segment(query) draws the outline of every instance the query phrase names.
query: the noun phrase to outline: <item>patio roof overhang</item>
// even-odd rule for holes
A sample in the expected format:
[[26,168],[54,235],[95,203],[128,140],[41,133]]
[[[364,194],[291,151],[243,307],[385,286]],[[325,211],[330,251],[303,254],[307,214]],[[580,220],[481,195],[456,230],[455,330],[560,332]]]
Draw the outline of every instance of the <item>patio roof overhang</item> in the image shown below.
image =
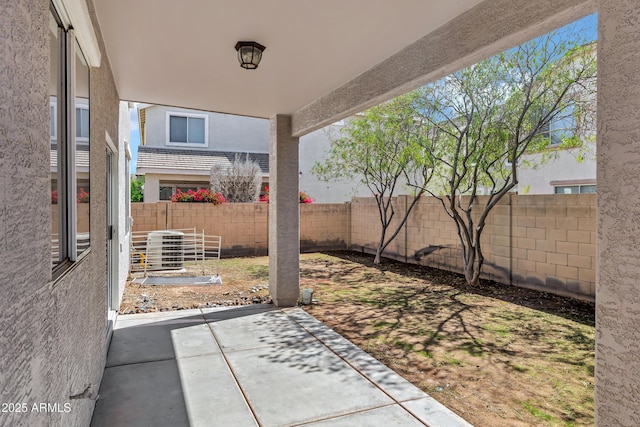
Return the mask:
[[[190,108],[267,118],[282,114],[293,116],[293,135],[299,136],[404,92],[594,11],[596,3],[592,0],[533,1],[529,0],[460,0],[450,1],[400,0],[389,2],[384,0],[314,1],[197,0],[186,2],[163,0],[95,0],[95,8],[120,97],[125,100]],[[239,67],[234,46],[238,40],[254,40],[268,47],[259,68],[250,72]]]

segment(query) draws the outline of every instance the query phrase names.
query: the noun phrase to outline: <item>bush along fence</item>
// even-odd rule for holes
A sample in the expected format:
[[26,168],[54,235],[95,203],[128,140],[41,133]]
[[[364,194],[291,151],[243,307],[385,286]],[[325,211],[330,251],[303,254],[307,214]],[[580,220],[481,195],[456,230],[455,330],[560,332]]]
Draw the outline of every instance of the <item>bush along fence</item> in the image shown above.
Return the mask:
[[[575,195],[510,195],[491,211],[482,241],[486,261],[483,270],[483,278],[505,283],[588,300],[595,299],[595,194]],[[211,203],[160,203],[132,203],[132,215],[134,219],[134,231],[191,228],[203,229],[207,234],[223,236],[222,256],[266,255],[268,247],[268,203],[229,203],[215,206]],[[300,203],[300,239],[302,252],[349,249],[374,254],[380,228],[376,204],[374,198],[355,198],[350,203],[338,204]],[[404,262],[425,265],[452,271],[462,272],[460,246],[454,224],[446,214],[437,200],[426,196],[414,209],[407,222],[383,255]],[[393,199],[398,221],[410,201],[408,196],[400,196]]]

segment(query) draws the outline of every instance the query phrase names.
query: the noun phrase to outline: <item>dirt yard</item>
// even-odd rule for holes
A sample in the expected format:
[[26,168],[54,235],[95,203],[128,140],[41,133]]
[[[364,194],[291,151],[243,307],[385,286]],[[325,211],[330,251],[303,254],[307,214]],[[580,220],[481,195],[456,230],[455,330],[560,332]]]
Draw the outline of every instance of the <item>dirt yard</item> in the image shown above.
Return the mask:
[[[476,426],[593,426],[594,324],[594,305],[534,291],[486,282],[479,288],[468,287],[461,276],[434,269],[385,260],[381,266],[373,266],[371,256],[348,252],[301,255],[301,288],[312,288],[318,304],[304,307],[313,315],[346,337]],[[121,313],[267,302],[268,258],[223,259],[219,267],[224,285],[202,286],[165,286],[128,284]],[[202,268],[189,267],[192,275],[203,275]],[[212,275],[214,270],[208,266],[203,273]]]

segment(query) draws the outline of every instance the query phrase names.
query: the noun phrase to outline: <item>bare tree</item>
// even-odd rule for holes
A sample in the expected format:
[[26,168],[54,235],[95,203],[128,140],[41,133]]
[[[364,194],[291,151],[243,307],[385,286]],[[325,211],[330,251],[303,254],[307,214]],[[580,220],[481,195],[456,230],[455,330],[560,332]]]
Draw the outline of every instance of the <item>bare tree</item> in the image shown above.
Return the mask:
[[236,154],[235,159],[228,168],[221,165],[215,165],[211,168],[210,181],[211,188],[214,192],[221,193],[228,203],[235,203],[252,202],[257,201],[260,193],[262,180],[261,175],[261,169],[257,162],[251,159],[248,153],[243,160],[240,155]]

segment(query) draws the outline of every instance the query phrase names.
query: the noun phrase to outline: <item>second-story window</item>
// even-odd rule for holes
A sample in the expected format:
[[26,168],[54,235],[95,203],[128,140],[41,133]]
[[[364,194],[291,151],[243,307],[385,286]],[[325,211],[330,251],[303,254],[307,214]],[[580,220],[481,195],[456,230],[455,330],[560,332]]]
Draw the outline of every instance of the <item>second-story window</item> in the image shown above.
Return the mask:
[[560,110],[557,115],[547,122],[542,128],[540,133],[547,138],[549,142],[549,146],[556,147],[561,145],[566,139],[571,138],[575,135],[576,125],[575,109],[571,103]]
[[173,113],[167,113],[167,125],[168,145],[185,145],[200,146],[204,147],[208,146],[208,117],[204,115]]
[[88,99],[82,98],[76,98],[76,142],[89,142],[89,112]]

